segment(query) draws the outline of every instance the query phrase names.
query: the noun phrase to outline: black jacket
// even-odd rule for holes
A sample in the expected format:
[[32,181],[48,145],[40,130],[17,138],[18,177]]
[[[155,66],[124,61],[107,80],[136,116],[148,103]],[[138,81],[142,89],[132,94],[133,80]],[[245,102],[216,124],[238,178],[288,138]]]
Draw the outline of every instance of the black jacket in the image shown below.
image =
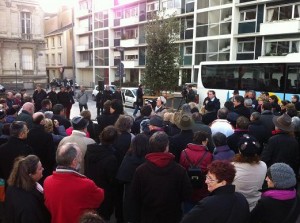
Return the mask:
[[291,166],[296,174],[298,175],[299,167],[299,146],[298,141],[287,133],[282,132],[273,136],[269,139],[268,143],[262,152],[261,159],[263,161],[267,164],[268,167],[275,163],[282,162],[287,164]]
[[8,140],[8,142],[0,146],[0,178],[7,180],[9,176],[12,169],[15,158],[19,156],[26,156],[33,153],[33,151],[31,147],[27,144],[26,140],[23,140],[16,137],[11,136]]
[[34,126],[29,132],[27,138],[27,143],[32,147],[33,151],[34,154],[39,157],[42,164],[44,168],[43,175],[41,182],[48,176],[51,175],[55,167],[56,162],[55,161],[55,147],[52,135],[44,130],[44,126],[40,125],[34,124]]
[[30,191],[26,191],[20,188],[13,186],[7,186],[5,202],[4,221],[6,223],[50,223],[50,215],[44,204],[44,199],[43,194],[36,190]]
[[[283,200],[279,200],[274,198],[268,197],[263,197],[260,199],[255,207],[251,212],[251,223],[292,223],[296,222],[297,216],[299,215],[300,211],[300,200],[298,196],[297,197],[293,199]],[[291,211],[291,216],[287,219],[288,216]],[[295,206],[293,211],[293,208],[294,204]]]
[[92,144],[88,145],[84,160],[85,170],[85,175],[94,181],[96,185],[104,189],[105,193],[105,198],[99,209],[99,213],[106,219],[109,219],[113,212],[114,202],[114,196],[116,188],[116,184],[115,180],[116,174],[118,169],[117,160],[114,154],[114,148],[110,145],[103,145]]
[[166,167],[159,167],[147,160],[146,162],[138,167],[135,173],[131,188],[137,210],[132,210],[133,214],[137,215],[137,218],[141,218],[141,223],[175,223],[180,222],[182,215],[181,203],[191,197],[192,187],[191,185],[185,169],[174,161],[171,161]]
[[242,194],[235,192],[235,185],[226,185],[220,187],[216,189],[207,197],[201,200],[183,219],[180,223],[213,223],[247,223],[250,218],[249,207],[248,203],[246,199]]
[[185,149],[188,143],[192,143],[193,141],[193,136],[194,134],[192,130],[183,130],[178,134],[174,136],[170,137],[169,138],[169,150],[174,156],[175,154],[175,161],[179,163],[180,155],[182,151],[183,150]]

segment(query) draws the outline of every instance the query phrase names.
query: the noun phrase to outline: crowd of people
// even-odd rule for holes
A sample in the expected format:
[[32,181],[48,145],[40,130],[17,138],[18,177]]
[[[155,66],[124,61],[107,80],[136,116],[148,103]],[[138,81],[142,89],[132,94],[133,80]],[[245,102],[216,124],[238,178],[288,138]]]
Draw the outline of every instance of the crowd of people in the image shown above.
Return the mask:
[[[7,91],[6,98],[0,99],[0,178],[5,181],[5,193],[0,193],[0,222],[11,223],[48,223],[85,223],[89,222],[102,223],[114,222],[151,223],[191,223],[195,222],[238,223],[269,223],[296,222],[300,211],[300,202],[297,192],[297,180],[299,176],[300,104],[298,95],[294,95],[292,101],[281,101],[265,92],[257,97],[254,91],[247,91],[242,97],[238,91],[222,106],[214,91],[210,90],[201,106],[190,100],[177,111],[166,108],[167,100],[164,96],[157,97],[155,105],[143,102],[143,86],[140,84],[134,116],[125,113],[120,90],[115,94],[106,89],[97,96],[97,123],[93,122],[87,105],[88,99],[87,94],[82,86],[76,94],[70,89],[61,88],[58,94],[54,88],[48,93],[38,85],[32,96],[23,92],[16,94]],[[70,110],[75,101],[79,102],[80,115],[70,118]]]

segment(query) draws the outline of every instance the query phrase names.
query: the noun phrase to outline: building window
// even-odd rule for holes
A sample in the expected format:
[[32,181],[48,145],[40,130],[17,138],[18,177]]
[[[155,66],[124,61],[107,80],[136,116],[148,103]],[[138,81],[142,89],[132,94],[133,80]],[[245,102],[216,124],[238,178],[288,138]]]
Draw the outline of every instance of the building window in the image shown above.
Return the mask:
[[61,47],[62,45],[62,36],[58,36],[58,46]]
[[95,32],[95,47],[107,47],[109,42],[108,39],[108,30],[103,30],[105,31],[99,31]]
[[116,30],[115,32],[114,30],[114,38],[117,39],[121,39],[121,31],[120,30]]
[[62,63],[62,54],[60,53],[58,53],[58,64],[61,65]]
[[46,54],[46,65],[49,65],[49,56],[50,55]]
[[123,34],[122,39],[136,39],[138,35],[138,30],[136,29],[126,29]]
[[185,21],[185,25],[186,29],[193,29],[194,25],[194,19],[192,18],[187,19]]
[[22,66],[23,70],[33,70],[33,54],[32,49],[22,49]]
[[101,12],[95,13],[95,17],[94,28],[96,29],[101,28],[108,27],[108,11],[105,11]]
[[56,47],[55,46],[55,38],[54,37],[50,38],[52,39],[52,48]]
[[124,18],[137,17],[138,15],[138,7],[136,6],[137,7],[128,8],[124,10]]
[[95,50],[95,65],[98,66],[108,66],[109,64],[109,54],[107,49],[103,49],[99,50]]
[[240,14],[240,21],[243,22],[241,21],[255,20],[256,18],[256,11],[255,9],[253,10],[241,11]]
[[300,4],[296,5],[295,4],[294,11],[294,18],[300,18]]
[[157,6],[159,6],[158,2],[150,2],[152,3],[147,3],[147,9],[146,7],[147,11],[148,12],[152,12],[157,11],[159,7]]
[[254,52],[254,49],[255,45],[254,41],[242,41],[244,42],[239,42],[238,45],[238,52],[241,53],[250,52]]
[[286,6],[280,6],[271,8],[267,8],[267,20],[268,22],[281,20],[285,20],[292,19],[293,13],[293,7],[295,7],[295,5],[288,5]]
[[184,55],[192,55],[193,49],[192,44],[186,44],[184,47]]
[[48,49],[48,38],[46,38],[45,41],[45,48]]
[[28,40],[32,39],[31,38],[31,13],[29,12],[21,12],[21,24],[22,38]]
[[289,53],[299,53],[300,51],[300,40],[294,40],[290,41],[278,41],[266,42],[265,45],[265,55],[268,56],[279,56],[286,55]]
[[55,54],[52,54],[52,65],[55,65]]
[[125,55],[125,61],[132,60],[138,60],[138,55]]
[[122,17],[122,11],[120,10],[116,10],[118,11],[115,11],[114,15],[115,13],[115,19],[121,19]]

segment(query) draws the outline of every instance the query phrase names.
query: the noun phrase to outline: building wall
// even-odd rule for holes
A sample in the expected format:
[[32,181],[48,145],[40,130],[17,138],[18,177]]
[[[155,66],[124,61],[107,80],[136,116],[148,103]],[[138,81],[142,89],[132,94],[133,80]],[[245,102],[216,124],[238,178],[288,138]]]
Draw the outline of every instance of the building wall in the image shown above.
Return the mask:
[[[45,58],[44,49],[44,27],[42,21],[43,21],[44,13],[36,1],[10,1],[0,0],[0,79],[0,83],[4,85],[7,89],[14,89],[17,87],[18,89],[25,88],[29,89],[34,88],[35,84],[40,83],[45,86],[46,82]],[[26,23],[26,29],[22,29],[22,18],[25,18]]]

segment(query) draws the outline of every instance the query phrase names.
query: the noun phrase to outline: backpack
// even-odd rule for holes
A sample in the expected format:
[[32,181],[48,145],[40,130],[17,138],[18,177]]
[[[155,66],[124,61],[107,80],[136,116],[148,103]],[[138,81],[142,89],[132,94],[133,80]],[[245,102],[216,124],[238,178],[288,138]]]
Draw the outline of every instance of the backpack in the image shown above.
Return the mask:
[[207,153],[207,150],[204,154],[195,164],[192,163],[185,150],[183,151],[187,160],[189,164],[189,168],[187,169],[187,173],[190,179],[191,185],[192,183],[193,188],[197,188],[198,189],[202,188],[205,182],[205,176],[203,172],[200,167],[200,165],[202,161],[205,157]]

